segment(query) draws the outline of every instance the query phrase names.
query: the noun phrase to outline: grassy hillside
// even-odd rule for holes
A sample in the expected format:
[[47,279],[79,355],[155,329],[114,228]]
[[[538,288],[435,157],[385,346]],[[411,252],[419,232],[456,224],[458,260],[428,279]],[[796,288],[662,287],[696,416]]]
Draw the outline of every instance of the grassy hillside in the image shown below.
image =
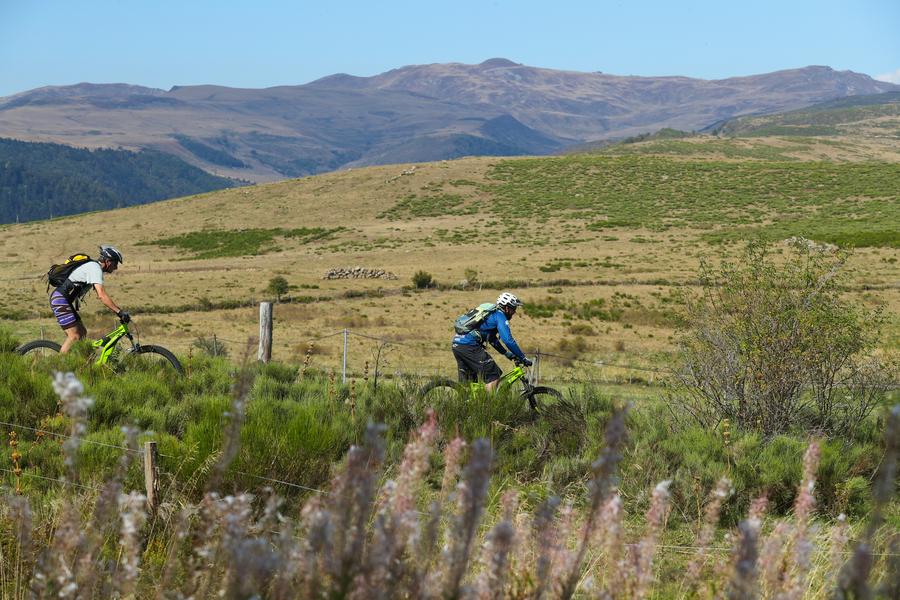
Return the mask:
[[[140,465],[121,460],[127,424],[158,441],[165,502],[142,536],[120,536],[142,561],[142,597],[204,577],[224,582],[206,548],[220,540],[213,520],[271,533],[275,519],[259,521],[201,516],[219,501],[203,492],[255,492],[274,510],[268,486],[285,499],[283,514],[302,518],[303,541],[316,539],[312,518],[330,506],[341,512],[340,490],[364,490],[389,477],[406,484],[387,484],[378,501],[408,487],[411,457],[401,449],[432,406],[438,415],[434,435],[445,459],[429,448],[416,450],[416,492],[402,495],[410,516],[434,499],[443,504],[455,486],[453,437],[488,439],[471,447],[464,479],[482,491],[486,531],[515,503],[520,532],[535,532],[538,553],[547,539],[575,542],[598,477],[617,464],[621,510],[614,521],[603,516],[597,530],[608,532],[607,556],[636,556],[627,546],[654,554],[655,596],[690,596],[691,562],[698,561],[704,589],[724,589],[739,550],[727,553],[738,520],[765,512],[759,543],[751,549],[770,590],[797,579],[797,597],[823,597],[868,517],[880,507],[885,522],[875,535],[873,578],[891,582],[888,536],[897,529],[898,509],[889,483],[871,500],[876,470],[892,463],[891,436],[881,437],[887,414],[880,408],[854,430],[810,444],[809,433],[793,419],[783,435],[760,436],[724,419],[715,427],[699,427],[658,383],[673,364],[676,329],[685,294],[695,293],[700,262],[740,257],[744,239],[772,240],[776,255],[793,235],[855,248],[840,288],[855,307],[884,306],[887,319],[879,349],[894,354],[900,346],[900,230],[900,161],[810,161],[718,155],[718,149],[702,154],[575,155],[555,158],[477,159],[362,169],[249,188],[232,189],[143,206],[0,228],[0,274],[8,293],[0,299],[0,419],[21,438],[0,451],[10,484],[19,484],[33,507],[34,525],[18,529],[13,510],[0,526],[11,541],[15,531],[54,531],[53,543],[34,533],[35,547],[71,545],[95,531],[78,515],[104,505],[96,490],[64,491],[56,480],[73,471],[72,483],[90,488],[120,476],[127,491],[142,488]],[[139,370],[123,373],[91,366],[86,342],[70,354],[36,361],[3,353],[30,336],[61,337],[48,311],[41,273],[56,259],[100,242],[116,243],[125,253],[125,264],[106,283],[111,296],[132,312],[139,339],[178,350],[189,376],[177,378]],[[456,372],[449,345],[453,317],[506,288],[528,303],[511,327],[527,353],[543,350],[542,377],[564,393],[565,402],[536,419],[517,398],[506,395],[420,399],[418,375]],[[238,369],[235,362],[255,350],[259,300],[273,297],[265,288],[278,275],[291,284],[283,302],[275,306],[274,363]],[[371,444],[367,422],[384,423],[384,472],[355,450],[347,461],[356,476],[326,500],[319,499],[350,445]],[[77,372],[94,404],[70,397],[65,408],[84,428],[60,414],[49,375],[56,370]],[[388,271],[398,279],[322,279],[331,268],[357,266]],[[292,549],[272,537],[252,547],[230,527],[237,563],[259,548]],[[90,299],[83,314],[95,335],[114,324],[111,315]],[[584,573],[607,586],[609,574],[629,571],[588,556]],[[602,434],[619,406],[628,404],[627,433]],[[521,566],[511,586],[529,595],[534,578]],[[356,513],[375,530],[370,548],[383,550],[379,519]],[[410,285],[416,272],[430,273],[438,284],[418,291]],[[342,339],[349,339],[349,381],[341,382]],[[555,505],[552,494],[563,499],[551,529],[540,529]],[[28,581],[28,564],[5,584],[10,588]],[[82,431],[84,444],[59,443],[71,431]],[[689,138],[667,143],[718,144],[719,140]],[[459,528],[445,518],[443,541]],[[490,448],[494,459],[479,458],[475,448]],[[66,451],[79,468],[67,468]],[[350,530],[339,523],[335,537]]]
[[[272,296],[264,291],[272,276],[284,276],[292,286],[286,303],[275,308],[275,357],[302,362],[310,340],[348,328],[354,333],[403,342],[381,350],[376,339],[351,337],[350,368],[360,373],[366,361],[387,361],[389,371],[454,372],[448,347],[452,319],[471,305],[494,298],[500,289],[514,290],[530,305],[513,323],[513,331],[528,353],[539,349],[561,356],[547,362],[547,374],[652,379],[650,371],[596,369],[595,362],[643,367],[665,366],[673,346],[674,318],[683,291],[690,290],[701,258],[732,254],[742,240],[760,236],[777,242],[795,235],[856,248],[847,292],[869,307],[884,302],[896,315],[900,208],[896,183],[900,178],[900,162],[841,162],[728,158],[714,159],[708,154],[698,157],[576,155],[563,157],[508,159],[485,158],[361,169],[249,188],[232,189],[145,206],[4,228],[0,243],[5,260],[0,271],[9,291],[0,302],[0,310],[22,336],[60,336],[47,310],[44,283],[36,278],[61,257],[105,241],[122,247],[127,262],[107,283],[113,298],[134,313],[143,338],[185,352],[198,337],[218,336],[234,355],[258,329],[256,302]],[[315,341],[311,361],[327,369],[341,366],[341,336]],[[357,266],[393,272],[399,279],[323,280],[328,269]],[[96,333],[113,322],[94,299],[84,307],[88,325]],[[405,289],[419,269],[431,273],[440,286],[418,292]],[[883,344],[896,347],[898,326],[893,317]],[[698,147],[731,143],[727,141],[670,140]],[[477,273],[476,282],[462,285],[467,274]]]
[[746,117],[731,120],[713,129],[713,133],[719,135],[744,137],[749,136],[805,136],[869,135],[873,137],[900,138],[900,91],[846,98],[815,105],[804,109],[773,115]]
[[889,92],[840,99],[785,113],[741,117],[720,123],[698,134],[666,129],[630,138],[611,146],[602,146],[598,151],[608,155],[657,155],[733,160],[817,161],[883,161],[900,162],[900,93]]

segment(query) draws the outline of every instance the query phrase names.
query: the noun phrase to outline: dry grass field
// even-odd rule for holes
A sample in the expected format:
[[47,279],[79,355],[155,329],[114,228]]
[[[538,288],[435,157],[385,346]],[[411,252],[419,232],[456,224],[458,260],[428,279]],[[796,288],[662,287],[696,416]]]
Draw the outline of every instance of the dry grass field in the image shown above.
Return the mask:
[[[134,315],[140,338],[187,354],[196,338],[216,335],[234,356],[258,330],[257,301],[272,297],[265,290],[270,279],[281,274],[292,286],[285,301],[275,307],[274,358],[300,363],[311,339],[350,329],[350,369],[358,372],[375,359],[381,342],[357,334],[399,342],[382,348],[381,370],[424,373],[455,371],[449,345],[452,318],[476,303],[493,300],[501,287],[519,295],[531,306],[511,324],[526,353],[540,350],[585,363],[553,357],[544,363],[547,375],[605,378],[652,377],[653,372],[595,367],[593,363],[665,368],[674,347],[674,315],[683,292],[691,293],[701,258],[715,260],[739,254],[741,240],[761,235],[777,243],[793,234],[855,246],[847,294],[868,306],[885,304],[891,316],[883,346],[897,348],[900,269],[897,224],[900,185],[898,142],[880,142],[867,154],[852,140],[810,142],[807,154],[799,153],[797,139],[765,138],[706,141],[708,151],[671,154],[673,141],[631,145],[602,154],[517,159],[471,158],[433,163],[366,168],[201,195],[132,208],[0,228],[0,275],[7,292],[0,301],[0,313],[19,338],[62,337],[48,310],[43,274],[49,265],[76,251],[96,252],[97,243],[113,243],[125,253],[125,265],[107,281],[111,296]],[[341,335],[314,342],[312,362],[327,367],[340,368]],[[328,269],[357,266],[390,271],[397,279],[322,279]],[[113,319],[93,297],[82,310],[91,335],[112,326]],[[432,274],[439,287],[411,291],[411,277],[420,269]],[[467,270],[477,271],[477,283],[463,287]],[[703,148],[704,140],[678,141]]]

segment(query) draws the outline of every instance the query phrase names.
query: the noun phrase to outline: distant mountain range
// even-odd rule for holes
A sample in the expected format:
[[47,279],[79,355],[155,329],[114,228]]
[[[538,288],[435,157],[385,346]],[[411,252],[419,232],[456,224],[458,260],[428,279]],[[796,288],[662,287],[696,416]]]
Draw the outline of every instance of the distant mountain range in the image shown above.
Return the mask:
[[177,87],[167,91],[123,84],[86,84],[41,88],[0,99],[0,137],[61,143],[74,146],[149,149],[171,154],[214,174],[254,181],[268,181],[355,166],[446,159],[469,155],[547,154],[598,141],[628,137],[665,128],[699,130],[735,117],[786,111],[848,96],[900,91],[900,86],[874,80],[867,75],[817,66],[713,81],[679,77],[638,77],[554,70],[526,66],[504,59],[492,59],[477,65],[443,64],[408,66],[371,77],[332,75],[305,85],[255,89],[239,89],[208,85]]

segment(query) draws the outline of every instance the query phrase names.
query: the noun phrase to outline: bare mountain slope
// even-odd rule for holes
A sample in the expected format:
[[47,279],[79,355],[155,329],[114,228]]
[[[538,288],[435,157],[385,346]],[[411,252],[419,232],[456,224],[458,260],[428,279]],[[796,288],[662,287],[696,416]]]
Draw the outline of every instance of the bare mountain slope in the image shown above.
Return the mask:
[[544,154],[589,141],[629,136],[666,127],[694,131],[735,116],[791,110],[833,98],[900,90],[900,86],[879,82],[859,73],[814,67],[712,81],[678,77],[631,77],[536,68],[493,58],[478,65],[448,64],[409,66],[366,78],[337,74],[305,85],[255,89],[240,89],[209,85],[176,87],[168,91],[121,84],[106,85],[90,84],[42,88],[0,99],[0,137],[94,147],[152,148],[176,155],[219,175],[262,181],[322,172],[349,166],[430,160],[476,154],[491,155]]

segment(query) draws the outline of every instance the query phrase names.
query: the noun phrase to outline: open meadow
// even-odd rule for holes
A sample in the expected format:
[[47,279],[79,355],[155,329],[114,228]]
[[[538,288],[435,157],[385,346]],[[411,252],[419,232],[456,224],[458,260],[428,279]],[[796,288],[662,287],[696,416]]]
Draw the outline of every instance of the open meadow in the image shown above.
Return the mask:
[[[0,591],[6,597],[50,597],[65,589],[88,590],[85,597],[214,597],[638,597],[825,598],[838,586],[857,594],[897,592],[900,514],[896,493],[897,394],[888,381],[852,389],[869,403],[855,416],[824,414],[815,389],[787,392],[799,408],[782,419],[723,411],[710,422],[691,412],[672,373],[684,360],[677,345],[704,289],[704,266],[732,261],[751,272],[745,242],[767,241],[775,265],[793,257],[788,239],[807,238],[806,249],[853,249],[840,273],[812,282],[835,293],[825,311],[801,322],[808,332],[853,332],[835,341],[889,364],[900,349],[900,169],[896,140],[702,137],[626,144],[591,153],[535,158],[477,158],[353,170],[0,229],[0,276],[8,291],[0,301],[0,425],[11,442],[0,453],[7,494],[0,515]],[[140,341],[167,346],[179,355],[188,377],[91,366],[88,348],[36,362],[9,353],[22,340],[62,337],[49,312],[42,275],[52,262],[103,243],[115,244],[126,260],[107,283],[111,297],[132,314]],[[541,352],[541,380],[563,392],[563,403],[537,416],[514,395],[458,394],[430,404],[418,396],[425,376],[456,374],[449,345],[455,316],[507,289],[526,301],[510,326],[528,356]],[[144,498],[126,493],[145,489],[139,445],[149,439],[159,444],[162,505],[145,514]],[[259,301],[275,300],[273,363],[255,364]],[[91,335],[116,326],[93,297],[82,311]],[[759,368],[746,388],[765,398],[780,380]],[[357,267],[396,277],[327,279],[326,272]],[[340,381],[345,338],[349,381]],[[279,275],[288,282],[287,292],[269,288]],[[73,371],[80,383],[56,377],[55,372]]]
[[[282,275],[291,287],[275,308],[274,358],[286,362],[302,362],[311,340],[343,330],[407,344],[388,347],[388,372],[453,373],[449,344],[452,319],[465,310],[509,288],[528,304],[511,325],[524,350],[584,359],[579,375],[593,363],[660,366],[670,361],[679,296],[693,288],[701,259],[716,261],[736,253],[745,239],[762,238],[776,243],[797,236],[856,249],[850,261],[846,292],[863,306],[885,305],[891,316],[883,343],[894,348],[898,340],[900,216],[900,162],[786,160],[784,156],[735,158],[716,154],[720,145],[745,146],[748,140],[708,140],[712,156],[596,155],[514,159],[475,158],[429,164],[377,167],[231,190],[126,209],[3,228],[0,276],[7,288],[0,312],[20,338],[60,337],[49,312],[42,275],[48,266],[77,251],[93,252],[98,243],[111,243],[124,250],[126,262],[107,284],[113,298],[133,314],[142,339],[186,353],[196,340],[216,336],[233,356],[258,332],[258,301],[276,298],[266,289],[271,278]],[[373,364],[381,342],[358,336],[350,346],[349,369],[361,373],[367,360]],[[340,366],[342,337],[315,341],[312,361],[326,369]],[[322,279],[330,269],[358,267],[394,273],[396,279]],[[89,330],[98,334],[113,321],[94,298],[83,307]],[[545,373],[571,377],[571,360],[545,360]],[[411,291],[414,273],[430,273],[436,286]],[[767,137],[757,147],[771,148]]]

